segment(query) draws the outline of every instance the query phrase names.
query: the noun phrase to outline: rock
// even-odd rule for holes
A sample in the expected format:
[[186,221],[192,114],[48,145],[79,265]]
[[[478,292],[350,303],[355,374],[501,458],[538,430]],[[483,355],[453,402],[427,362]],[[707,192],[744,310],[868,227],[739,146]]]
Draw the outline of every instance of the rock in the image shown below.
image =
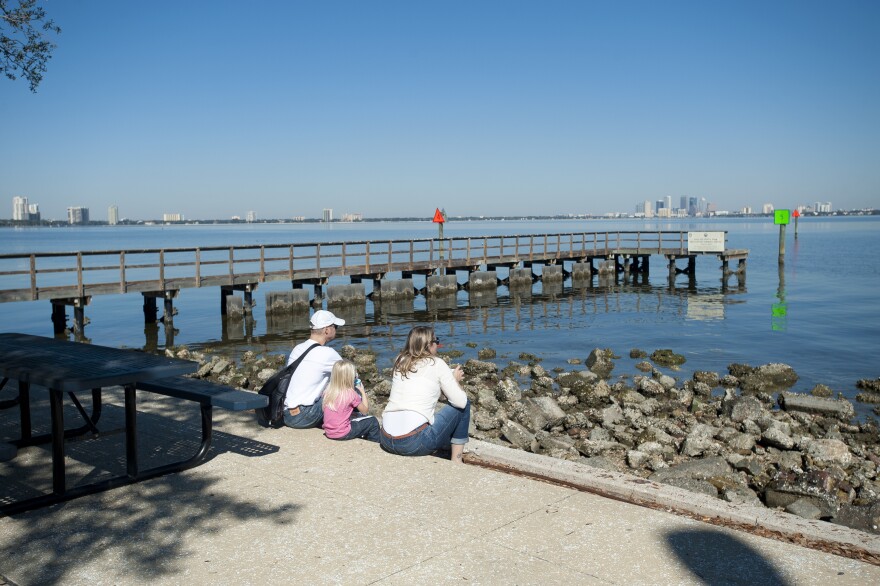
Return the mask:
[[690,436],[682,443],[681,454],[690,457],[695,457],[700,456],[706,453],[715,454],[719,453],[719,447],[717,443],[708,438],[696,436]]
[[757,476],[765,472],[765,468],[758,458],[753,457],[749,458],[741,458],[734,466],[735,470],[743,471],[752,476]]
[[484,409],[480,409],[473,412],[472,421],[477,429],[481,431],[487,431],[497,429],[500,423],[499,418],[492,413]]
[[740,396],[722,401],[722,413],[730,418],[734,422],[740,423],[746,420],[756,420],[767,414],[767,412],[759,400],[753,396]]
[[740,383],[738,378],[729,374],[722,377],[719,381],[720,386],[727,388],[733,388],[738,387]]
[[644,395],[654,396],[663,394],[666,390],[662,384],[658,381],[644,377],[639,381],[638,388]]
[[832,391],[828,386],[821,384],[816,384],[810,392],[810,394],[816,397],[820,397],[825,398],[831,397]]
[[575,443],[577,449],[585,456],[591,457],[601,455],[609,455],[616,452],[622,454],[626,452],[626,446],[614,441],[603,441],[583,440]]
[[646,465],[650,458],[649,454],[636,450],[631,450],[627,452],[627,462],[630,467],[636,469],[641,468]]
[[827,466],[832,464],[847,468],[853,463],[853,457],[847,446],[844,442],[834,439],[808,439],[801,442],[801,450],[817,464],[823,466]]
[[842,504],[832,519],[833,522],[853,528],[877,534],[880,533],[880,503],[874,503],[868,506],[858,506],[846,504]]
[[204,378],[209,375],[214,365],[211,361],[199,367],[196,374],[196,378]]
[[734,376],[738,376],[741,388],[747,392],[774,392],[790,388],[798,380],[798,376],[790,366],[778,363],[772,363],[759,366],[741,376],[733,372]]
[[795,444],[794,440],[790,436],[786,434],[781,426],[772,426],[764,430],[761,436],[761,440],[762,444],[767,445],[784,450],[789,450],[793,448]]
[[785,511],[803,518],[813,520],[817,520],[821,518],[822,514],[822,510],[818,507],[814,505],[811,499],[803,498],[799,498],[785,507]]
[[857,388],[873,392],[880,393],[880,376],[876,379],[862,379],[858,380],[856,384]]
[[213,365],[210,370],[210,373],[214,375],[220,375],[229,368],[231,364],[228,360],[222,359],[218,359]]
[[840,504],[838,497],[841,479],[838,475],[826,470],[810,470],[802,473],[788,472],[779,472],[776,477],[767,486],[764,493],[767,506],[772,507],[785,507],[802,497],[809,498],[814,505],[822,510],[822,518],[830,518],[835,514]]
[[497,365],[493,363],[470,359],[465,364],[463,368],[466,375],[474,377],[483,377],[497,372]]
[[522,397],[522,393],[518,385],[513,379],[506,378],[501,381],[498,384],[495,391],[495,395],[498,400],[504,402],[514,402],[519,401]]
[[694,382],[707,384],[711,388],[709,389],[719,386],[720,380],[718,374],[714,372],[704,371],[695,371],[692,377]]
[[679,366],[687,361],[683,355],[674,353],[671,349],[658,349],[651,354],[650,358],[656,365],[667,367]]
[[631,349],[629,355],[631,359],[639,359],[647,357],[647,353],[644,351],[640,349]]
[[608,427],[618,422],[623,419],[623,410],[616,404],[608,407],[601,412],[601,421],[603,426]]
[[537,442],[535,436],[524,427],[513,421],[508,420],[503,423],[501,430],[502,435],[515,446],[526,451],[534,451],[537,447]]
[[755,492],[747,487],[736,487],[727,489],[721,491],[721,498],[726,501],[735,504],[746,505],[750,506],[763,507],[763,504]]
[[676,382],[674,378],[668,375],[663,374],[655,371],[654,375],[654,379],[661,384],[664,390],[667,391],[675,387]]
[[817,414],[829,417],[834,417],[841,420],[848,421],[855,416],[855,411],[852,403],[844,399],[829,399],[802,394],[786,392],[779,393],[778,402],[781,408],[786,411],[798,411]]
[[613,359],[613,352],[609,349],[604,349],[595,348],[590,354],[586,360],[586,365],[593,373],[602,378],[609,378],[614,367]]
[[260,384],[261,385],[274,375],[277,371],[273,369],[266,368],[259,371],[256,375],[256,377]]
[[489,348],[484,348],[478,351],[478,358],[481,360],[490,360],[496,358],[496,350]]
[[565,413],[559,406],[555,400],[551,397],[543,396],[544,397],[527,398],[522,401],[524,408],[523,415],[528,423],[523,422],[530,428],[535,430],[548,429],[562,423],[565,418]]
[[637,369],[644,372],[651,372],[654,368],[652,364],[646,361],[643,361],[636,364],[635,367]]
[[609,431],[605,429],[600,427],[596,427],[590,431],[589,440],[596,442],[611,442],[613,438]]

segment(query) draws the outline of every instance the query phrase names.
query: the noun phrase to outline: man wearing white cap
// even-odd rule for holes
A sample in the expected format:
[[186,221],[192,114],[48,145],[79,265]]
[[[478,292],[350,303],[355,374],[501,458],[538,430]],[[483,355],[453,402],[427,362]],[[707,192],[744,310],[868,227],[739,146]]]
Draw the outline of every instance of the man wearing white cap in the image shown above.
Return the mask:
[[294,347],[287,361],[288,365],[298,359],[303,353],[308,352],[292,375],[285,399],[284,423],[289,427],[301,429],[321,426],[323,419],[321,396],[329,381],[332,366],[342,358],[336,351],[325,345],[336,337],[337,327],[344,325],[345,321],[337,317],[331,312],[324,310],[318,310],[310,317],[311,330],[310,339]]

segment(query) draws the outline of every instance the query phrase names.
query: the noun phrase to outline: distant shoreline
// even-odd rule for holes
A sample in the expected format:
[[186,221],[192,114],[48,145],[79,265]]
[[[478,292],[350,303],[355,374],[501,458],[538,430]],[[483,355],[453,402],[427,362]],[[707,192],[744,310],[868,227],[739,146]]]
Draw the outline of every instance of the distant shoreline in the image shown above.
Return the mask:
[[[556,221],[579,220],[605,220],[614,221],[625,220],[674,221],[688,220],[711,221],[721,219],[748,219],[773,217],[773,213],[729,213],[698,216],[674,217],[653,217],[649,218],[632,215],[616,214],[592,215],[584,214],[544,215],[488,216],[449,216],[446,222],[497,221]],[[224,225],[284,224],[319,224],[328,223],[320,218],[309,218],[300,220],[284,219],[265,219],[252,221],[227,219],[206,219],[173,221],[153,220],[123,220],[113,226]],[[80,224],[69,224],[67,220],[43,220],[35,222],[0,219],[0,228],[23,227],[109,226],[108,221],[92,221]],[[804,218],[818,218],[859,217],[880,215],[880,208],[855,210],[840,210],[832,212],[810,212],[802,214]],[[328,224],[350,224],[396,222],[432,222],[428,217],[383,217],[381,218],[367,218],[353,221],[331,220]]]

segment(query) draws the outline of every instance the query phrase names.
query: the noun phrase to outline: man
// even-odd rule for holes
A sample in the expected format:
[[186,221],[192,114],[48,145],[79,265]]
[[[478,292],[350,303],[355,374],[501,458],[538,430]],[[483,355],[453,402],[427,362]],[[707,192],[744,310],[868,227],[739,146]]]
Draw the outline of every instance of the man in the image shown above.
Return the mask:
[[323,412],[321,402],[322,394],[328,383],[333,365],[342,358],[335,350],[326,345],[336,337],[337,327],[344,325],[345,321],[337,317],[331,312],[324,310],[317,310],[310,319],[311,329],[310,338],[294,347],[288,359],[288,365],[295,361],[307,350],[311,348],[293,374],[285,398],[284,422],[288,427],[302,429],[321,426],[323,421]]

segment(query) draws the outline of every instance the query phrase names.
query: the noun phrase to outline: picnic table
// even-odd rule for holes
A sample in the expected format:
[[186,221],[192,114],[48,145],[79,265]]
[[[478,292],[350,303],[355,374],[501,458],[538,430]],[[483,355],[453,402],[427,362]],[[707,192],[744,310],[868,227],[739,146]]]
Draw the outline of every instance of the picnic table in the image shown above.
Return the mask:
[[[0,515],[8,515],[49,505],[193,467],[206,460],[211,438],[213,405],[241,411],[266,405],[264,396],[179,376],[196,371],[198,363],[136,351],[73,342],[17,333],[1,333],[0,338],[0,374],[4,384],[10,379],[18,380],[18,398],[2,402],[4,407],[18,406],[20,413],[20,438],[13,443],[19,448],[51,442],[53,488],[52,493],[0,505]],[[201,443],[195,455],[188,459],[140,471],[138,460],[137,390],[162,394],[198,402],[201,408]],[[65,466],[65,439],[91,432],[97,435],[102,403],[102,388],[122,385],[124,392],[126,474],[71,488],[67,488]],[[33,435],[30,398],[32,384],[44,387],[50,397],[51,433]],[[63,401],[66,392],[84,420],[84,425],[73,429],[65,429]],[[92,393],[92,411],[88,414],[75,394],[88,389]]]

